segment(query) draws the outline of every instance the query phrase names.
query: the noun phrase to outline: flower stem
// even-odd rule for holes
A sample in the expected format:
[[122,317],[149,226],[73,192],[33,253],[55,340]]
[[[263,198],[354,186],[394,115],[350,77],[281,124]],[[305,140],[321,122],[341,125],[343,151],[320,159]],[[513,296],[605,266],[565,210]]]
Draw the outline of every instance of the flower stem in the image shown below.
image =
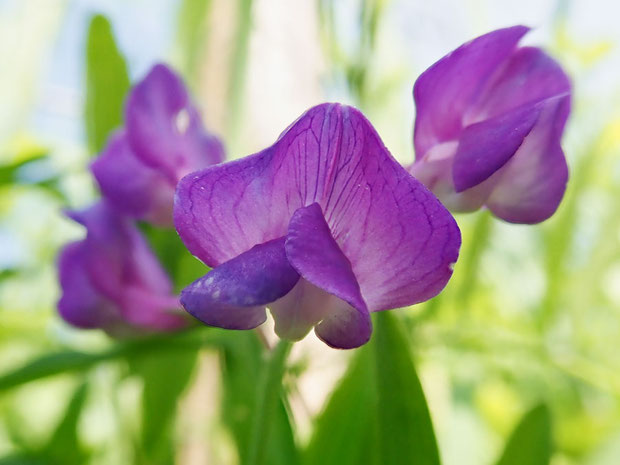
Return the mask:
[[462,308],[466,308],[468,304],[472,289],[474,289],[479,276],[478,271],[479,266],[482,255],[488,244],[489,239],[492,234],[493,221],[490,212],[486,211],[481,211],[477,215],[468,243],[469,247],[466,248],[466,253],[461,257],[459,274],[463,277],[459,288],[456,295],[458,306]]
[[264,362],[261,374],[258,382],[256,403],[250,433],[247,465],[260,465],[265,463],[267,446],[269,442],[270,427],[273,413],[277,406],[277,401],[281,391],[282,378],[285,368],[286,360],[292,346],[290,341],[280,340],[270,353],[268,359]]
[[229,153],[236,154],[239,149],[238,144],[238,138],[239,124],[242,117],[242,105],[244,93],[251,25],[253,0],[237,0],[237,28],[231,65],[230,74],[230,86],[228,90],[229,110],[226,142],[230,149]]

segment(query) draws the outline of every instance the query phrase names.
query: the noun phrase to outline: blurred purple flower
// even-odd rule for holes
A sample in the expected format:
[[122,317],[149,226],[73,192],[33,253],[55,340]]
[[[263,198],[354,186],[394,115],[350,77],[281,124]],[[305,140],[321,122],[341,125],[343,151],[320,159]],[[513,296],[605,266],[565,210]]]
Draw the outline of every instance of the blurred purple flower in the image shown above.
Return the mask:
[[484,205],[498,217],[513,223],[536,223],[545,220],[555,212],[563,196],[568,178],[568,171],[560,141],[570,110],[571,85],[567,76],[559,65],[541,50],[533,47],[518,47],[518,41],[529,31],[527,27],[515,26],[486,34],[463,45],[437,62],[421,75],[413,87],[417,113],[414,137],[416,161],[410,168],[411,173],[431,189],[450,210],[460,212],[476,210]]
[[103,201],[86,210],[78,212],[70,212],[69,216],[86,227],[87,234],[85,239],[67,244],[59,255],[59,273],[62,295],[58,305],[59,313],[68,323],[81,328],[102,328],[112,334],[121,334],[140,330],[165,331],[179,329],[189,323],[181,311],[179,299],[172,294],[172,284],[140,233],[129,220],[118,215],[115,210]]
[[159,64],[152,68],[145,78],[133,88],[126,102],[126,127],[113,134],[103,152],[93,163],[91,168],[103,194],[114,207],[133,218],[142,219],[160,225],[171,225],[174,191],[176,184],[184,175],[223,160],[224,154],[223,146],[217,138],[204,130],[200,116],[179,76],[166,66]]
[[392,158],[372,126],[356,108],[324,103],[309,110],[287,129],[271,147],[244,159],[208,168],[183,178],[177,188],[174,213],[175,226],[190,252],[215,269],[183,290],[180,300],[187,311],[208,325],[232,329],[250,329],[262,324],[266,318],[265,307],[269,307],[275,320],[275,332],[284,339],[301,340],[313,326],[318,337],[334,348],[354,348],[368,341],[372,331],[370,312],[410,305],[427,300],[440,292],[450,277],[460,244],[460,233],[452,216],[431,193],[412,177]]

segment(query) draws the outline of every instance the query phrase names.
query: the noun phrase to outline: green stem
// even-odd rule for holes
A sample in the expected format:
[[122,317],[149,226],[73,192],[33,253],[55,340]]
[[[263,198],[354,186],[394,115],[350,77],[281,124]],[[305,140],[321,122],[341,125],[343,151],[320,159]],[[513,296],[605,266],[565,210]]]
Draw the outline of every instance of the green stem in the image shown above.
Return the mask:
[[458,264],[458,272],[461,276],[460,285],[456,294],[458,306],[462,308],[467,306],[472,291],[476,284],[478,276],[478,270],[481,257],[488,244],[488,240],[492,232],[492,220],[490,212],[486,211],[482,211],[478,213],[470,238],[468,238],[468,247],[462,249],[466,251]]
[[282,377],[285,369],[286,360],[292,346],[290,341],[280,340],[276,347],[272,350],[264,364],[257,388],[257,395],[250,435],[247,465],[259,465],[265,463],[266,453],[269,439],[271,419],[276,408],[278,398],[281,394]]
[[244,88],[251,23],[252,0],[238,0],[238,7],[237,28],[233,56],[230,73],[230,87],[228,90],[229,106],[227,136],[227,143],[230,148],[229,153],[236,154],[238,149],[237,145],[239,125],[241,118],[241,105],[244,95]]
[[211,9],[212,0],[183,0],[179,9],[177,21],[177,39],[181,54],[182,69],[189,82],[194,91],[198,81],[200,56],[206,45],[207,36],[206,31]]
[[158,351],[195,349],[200,346],[209,344],[220,345],[224,342],[218,337],[219,333],[212,331],[206,331],[193,330],[182,333],[171,335],[146,337],[131,341],[118,343],[112,347],[100,352],[92,353],[69,350],[48,354],[27,363],[13,371],[0,376],[0,392],[13,388],[32,381],[63,373],[82,371],[100,363],[129,356],[141,356]]

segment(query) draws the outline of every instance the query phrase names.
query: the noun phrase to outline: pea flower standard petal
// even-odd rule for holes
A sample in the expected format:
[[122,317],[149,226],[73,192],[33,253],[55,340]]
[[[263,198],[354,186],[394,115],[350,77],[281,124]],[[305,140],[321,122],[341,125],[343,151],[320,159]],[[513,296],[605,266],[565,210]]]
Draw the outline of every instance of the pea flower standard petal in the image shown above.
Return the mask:
[[174,190],[179,179],[188,173],[222,161],[224,157],[223,146],[217,138],[205,131],[198,111],[191,101],[189,94],[180,77],[164,65],[158,64],[132,89],[127,100],[125,111],[126,126],[112,135],[101,155],[93,163],[91,168],[103,194],[114,207],[129,216],[161,225],[171,225]]
[[567,75],[555,61],[537,47],[518,47],[518,42],[530,30],[522,25],[494,31],[466,43],[434,64],[419,77],[414,86],[414,98],[417,112],[414,135],[416,159],[409,171],[434,192],[450,210],[459,212],[472,211],[485,206],[499,218],[516,223],[538,223],[550,217],[556,210],[563,196],[568,178],[568,170],[560,141],[570,110],[571,85]]
[[172,284],[140,233],[127,218],[119,216],[114,209],[103,201],[84,211],[68,213],[70,217],[86,227],[87,234],[85,239],[67,244],[59,255],[59,273],[62,295],[58,304],[59,315],[71,325],[81,328],[100,328],[116,335],[139,331],[168,331],[185,327],[188,322],[181,310],[178,297],[172,294]]
[[175,225],[188,250],[214,269],[183,290],[180,301],[187,311],[206,324],[231,329],[250,329],[264,323],[268,306],[275,320],[275,331],[282,338],[296,340],[303,338],[313,326],[318,337],[334,348],[354,348],[368,342],[372,329],[369,313],[410,305],[427,300],[440,292],[450,278],[460,244],[460,233],[452,216],[433,195],[394,160],[371,125],[357,109],[336,104],[323,104],[310,109],[288,128],[271,147],[243,159],[211,167],[184,177],[177,187],[174,212]]

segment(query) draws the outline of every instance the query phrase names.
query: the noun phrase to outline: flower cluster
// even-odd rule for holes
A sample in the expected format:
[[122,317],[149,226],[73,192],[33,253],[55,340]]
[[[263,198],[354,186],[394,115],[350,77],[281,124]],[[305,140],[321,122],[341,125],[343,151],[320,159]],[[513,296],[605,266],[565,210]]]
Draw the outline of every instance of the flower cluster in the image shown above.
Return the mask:
[[568,178],[568,170],[560,142],[570,109],[570,81],[560,66],[539,48],[518,46],[518,42],[529,31],[526,27],[517,26],[495,31],[468,42],[443,58],[423,73],[415,83],[414,92],[417,113],[414,136],[416,160],[409,171],[434,192],[447,207],[456,212],[474,211],[484,205],[499,218],[513,223],[538,223],[550,217],[556,210],[563,196]]
[[59,304],[61,315],[75,326],[113,328],[119,325],[171,330],[185,323],[167,311],[178,305],[169,281],[129,217],[164,225],[173,224],[190,252],[214,269],[182,290],[180,301],[186,312],[208,325],[231,329],[252,329],[264,323],[269,309],[279,337],[297,341],[313,329],[321,340],[335,348],[355,348],[369,341],[372,330],[370,313],[416,304],[436,296],[449,280],[460,249],[460,231],[450,212],[472,211],[484,206],[503,220],[520,223],[539,223],[553,214],[563,195],[569,171],[559,142],[570,110],[570,82],[558,64],[538,48],[517,46],[527,27],[513,27],[492,32],[467,43],[433,65],[415,82],[414,95],[417,111],[414,139],[416,162],[406,169],[395,161],[368,120],[355,108],[337,104],[322,104],[305,111],[270,147],[240,160],[222,164],[223,146],[202,128],[199,116],[179,78],[160,64],[128,96],[125,128],[115,133],[92,169],[106,201],[72,217],[88,228],[86,240],[68,245],[60,256],[60,279],[65,293]]
[[182,312],[178,296],[173,295],[171,282],[136,225],[134,220],[144,220],[160,226],[172,225],[172,208],[176,183],[184,174],[223,160],[223,148],[218,140],[204,130],[199,115],[179,77],[164,65],[157,65],[131,90],[126,103],[125,114],[126,126],[112,135],[103,151],[90,167],[102,193],[104,199],[82,212],[69,212],[69,216],[87,229],[86,239],[66,245],[59,257],[59,277],[63,293],[58,305],[60,315],[69,323],[80,328],[101,328],[113,334],[122,334],[139,330],[164,331],[186,326],[188,320]]

